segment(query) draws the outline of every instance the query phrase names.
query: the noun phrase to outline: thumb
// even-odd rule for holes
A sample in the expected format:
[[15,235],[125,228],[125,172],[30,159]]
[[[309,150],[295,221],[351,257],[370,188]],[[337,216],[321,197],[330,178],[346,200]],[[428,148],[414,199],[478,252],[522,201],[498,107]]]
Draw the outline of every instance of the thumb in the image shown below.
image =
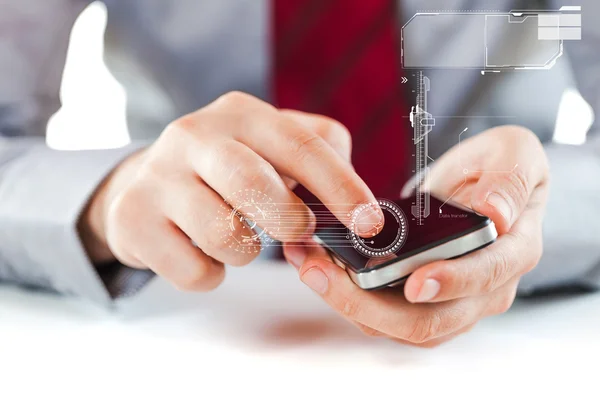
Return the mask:
[[500,234],[508,232],[514,223],[525,208],[533,190],[537,184],[533,179],[531,172],[522,170],[518,164],[511,172],[484,172],[477,183],[472,193],[471,200],[471,207],[476,211],[491,218]]

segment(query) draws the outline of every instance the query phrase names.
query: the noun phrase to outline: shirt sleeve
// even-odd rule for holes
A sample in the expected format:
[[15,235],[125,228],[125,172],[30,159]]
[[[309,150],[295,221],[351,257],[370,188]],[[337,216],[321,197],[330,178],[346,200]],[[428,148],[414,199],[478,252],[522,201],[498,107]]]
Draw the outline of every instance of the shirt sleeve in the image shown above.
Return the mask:
[[[544,253],[538,267],[524,277],[521,283],[520,290],[525,293],[541,289],[549,289],[567,286],[577,286],[595,289],[600,288],[600,215],[597,210],[600,202],[600,126],[596,121],[589,132],[586,143],[580,146],[576,146],[553,143],[546,146],[551,170],[551,180],[550,191],[543,231]],[[565,42],[565,47],[573,68],[579,90],[598,116],[600,109],[600,53],[597,49],[600,45],[600,27],[596,20],[600,12],[600,4],[594,0],[577,2],[582,6],[582,40]],[[558,10],[564,2],[553,2],[553,6]]]
[[105,267],[100,274],[89,260],[78,235],[77,224],[80,215],[97,187],[119,162],[146,143],[135,143],[120,149],[89,151],[59,151],[48,148],[44,137],[47,121],[60,107],[59,90],[70,33],[75,20],[89,2],[81,0],[0,0],[0,123],[0,280],[85,297],[101,303],[110,303],[115,297],[133,293],[152,277],[152,273],[130,269],[119,265]]
[[0,140],[0,280],[49,289],[67,294],[73,294],[106,304],[114,298],[133,293],[141,288],[152,275],[147,272],[122,267],[118,268],[108,267],[106,274],[100,275],[88,258],[79,237],[77,225],[81,213],[93,193],[102,181],[121,160],[139,148],[136,143],[120,149],[92,151],[60,151],[49,149],[42,140],[21,140],[12,138]]

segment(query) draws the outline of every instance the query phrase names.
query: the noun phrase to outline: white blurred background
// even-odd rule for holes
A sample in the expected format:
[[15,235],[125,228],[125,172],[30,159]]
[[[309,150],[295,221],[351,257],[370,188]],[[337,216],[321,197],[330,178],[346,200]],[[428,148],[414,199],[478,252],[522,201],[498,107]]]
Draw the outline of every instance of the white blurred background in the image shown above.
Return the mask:
[[111,74],[103,62],[104,34],[107,18],[106,7],[100,2],[94,2],[80,16],[73,27],[60,94],[63,106],[48,123],[47,139],[49,146],[59,149],[92,149],[122,147],[129,142],[126,121],[126,92]]
[[[51,120],[48,126],[48,143],[51,147],[59,149],[91,149],[121,147],[129,142],[126,123],[126,93],[105,66],[102,58],[104,45],[103,38],[107,16],[105,6],[98,1],[90,5],[78,19],[73,29],[61,91],[63,106]],[[556,125],[555,141],[562,143],[577,144],[584,143],[587,131],[593,122],[593,111],[576,90],[567,90],[563,96]]]

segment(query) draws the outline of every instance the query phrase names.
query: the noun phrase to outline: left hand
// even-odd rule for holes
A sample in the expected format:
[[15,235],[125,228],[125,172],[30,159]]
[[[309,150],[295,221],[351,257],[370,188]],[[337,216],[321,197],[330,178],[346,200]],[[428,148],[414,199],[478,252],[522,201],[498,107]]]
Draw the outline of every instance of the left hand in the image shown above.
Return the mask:
[[507,311],[513,303],[520,277],[537,265],[542,253],[542,222],[548,190],[549,170],[545,152],[537,137],[526,129],[514,126],[504,126],[489,130],[465,141],[451,149],[435,163],[431,171],[428,189],[441,198],[447,198],[460,188],[453,196],[453,200],[492,218],[500,236],[496,242],[485,248],[458,259],[435,262],[421,267],[410,276],[405,285],[403,295],[396,287],[372,292],[362,290],[351,281],[345,271],[332,262],[324,249],[312,246],[303,248],[286,246],[284,250],[287,259],[298,268],[302,281],[314,290],[333,308],[368,335],[390,337],[402,342],[429,347],[437,345],[469,330],[482,318]]

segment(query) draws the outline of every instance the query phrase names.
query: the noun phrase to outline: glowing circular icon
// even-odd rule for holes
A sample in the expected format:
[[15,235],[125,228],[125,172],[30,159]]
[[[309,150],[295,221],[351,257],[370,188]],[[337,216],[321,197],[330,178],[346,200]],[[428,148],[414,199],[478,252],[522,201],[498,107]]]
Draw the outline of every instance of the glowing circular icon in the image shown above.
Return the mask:
[[[378,199],[376,203],[368,203],[358,206],[351,214],[351,221],[349,233],[349,238],[354,248],[362,254],[370,258],[387,258],[393,255],[402,248],[406,240],[408,233],[408,221],[405,215],[399,206],[391,201],[383,199]],[[362,238],[355,233],[357,225],[361,223],[360,221],[366,217],[367,213],[374,213],[378,205],[384,213],[385,223],[374,227],[376,232],[372,237]]]
[[[219,234],[221,238],[228,247],[237,251],[248,253],[257,253],[275,241],[272,237],[274,233],[279,232],[280,222],[280,212],[270,197],[259,191],[252,189],[242,189],[225,199],[226,205],[222,205],[217,217]],[[239,229],[242,225],[247,226],[247,230]]]

